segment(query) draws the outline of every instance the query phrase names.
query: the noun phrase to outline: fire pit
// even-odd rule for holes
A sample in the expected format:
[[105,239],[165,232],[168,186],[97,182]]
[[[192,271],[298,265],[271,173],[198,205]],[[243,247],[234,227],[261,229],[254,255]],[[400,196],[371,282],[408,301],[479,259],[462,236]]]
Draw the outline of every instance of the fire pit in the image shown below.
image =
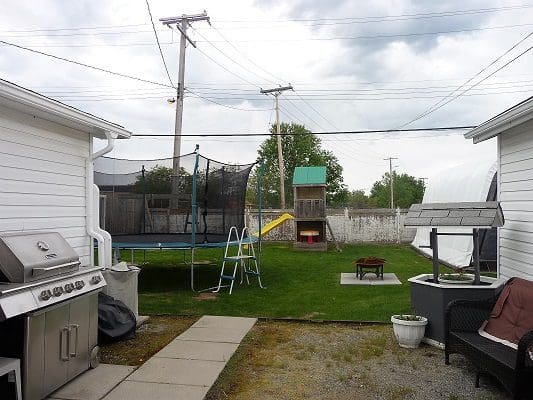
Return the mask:
[[356,275],[361,281],[365,275],[369,272],[374,272],[377,278],[383,279],[383,267],[386,261],[385,259],[378,258],[370,256],[370,257],[361,258],[353,262],[356,266]]

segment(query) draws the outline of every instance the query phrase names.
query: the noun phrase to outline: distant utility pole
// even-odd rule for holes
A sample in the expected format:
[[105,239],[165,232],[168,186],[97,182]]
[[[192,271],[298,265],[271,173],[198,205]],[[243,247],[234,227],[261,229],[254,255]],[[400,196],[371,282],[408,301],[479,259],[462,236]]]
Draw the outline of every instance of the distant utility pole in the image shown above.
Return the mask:
[[196,49],[196,44],[187,35],[187,29],[192,22],[201,21],[206,21],[210,23],[209,17],[207,15],[206,10],[202,13],[189,15],[184,14],[180,16],[163,18],[159,19],[160,22],[170,28],[175,24],[176,28],[181,32],[179,60],[178,85],[176,91],[176,103],[174,147],[173,156],[173,177],[172,194],[176,194],[178,187],[180,166],[179,157],[181,153],[181,139],[183,112],[184,94],[184,76],[186,44],[187,40]]
[[390,207],[392,209],[394,209],[394,201],[393,182],[393,175],[392,164],[392,160],[396,160],[399,159],[394,157],[390,157],[388,158],[384,158],[384,160],[389,160],[389,166],[390,186],[390,190],[391,194]]
[[285,175],[283,157],[280,130],[279,105],[278,98],[283,91],[289,90],[293,90],[293,87],[289,84],[288,86],[271,89],[261,89],[259,93],[266,94],[273,94],[275,99],[276,121],[277,142],[278,154],[278,165],[280,176],[280,189],[281,205],[281,209],[285,209],[286,206],[285,201],[285,190],[284,179]]

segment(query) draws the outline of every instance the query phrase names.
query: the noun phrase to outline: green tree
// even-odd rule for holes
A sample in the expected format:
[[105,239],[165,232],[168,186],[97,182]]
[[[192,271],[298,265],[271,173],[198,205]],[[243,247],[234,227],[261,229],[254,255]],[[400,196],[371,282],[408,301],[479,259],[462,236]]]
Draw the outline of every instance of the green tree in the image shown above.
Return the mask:
[[346,205],[347,206],[353,208],[360,209],[365,208],[369,208],[369,197],[365,194],[364,190],[354,190],[349,193],[348,197],[348,201]]
[[[416,203],[420,203],[422,201],[425,188],[424,181],[404,173],[400,175],[393,171],[394,207],[407,208]],[[374,201],[377,206],[383,208],[390,208],[390,173],[385,173],[380,181],[375,182],[371,190],[370,199]]]
[[[292,179],[295,166],[326,166],[326,192],[328,205],[333,207],[345,201],[347,192],[343,183],[342,168],[337,159],[332,153],[321,148],[321,140],[302,125],[281,123],[280,130],[285,135],[281,137],[285,174],[285,195],[287,207],[292,207],[293,199]],[[265,167],[265,172],[262,178],[262,189],[263,207],[270,208],[280,207],[280,192],[277,143],[274,126],[271,130],[272,135],[261,144],[258,153],[258,161],[262,160]],[[255,203],[256,193],[256,186],[258,170],[256,167],[250,179],[248,198],[249,203]]]
[[[171,194],[171,189],[173,173],[173,168],[157,165],[144,173],[144,180],[142,175],[138,175],[135,183],[134,184],[134,192],[138,193],[155,194]],[[180,168],[179,179],[179,185],[180,189],[179,192],[187,193],[191,193],[191,176],[184,168]]]

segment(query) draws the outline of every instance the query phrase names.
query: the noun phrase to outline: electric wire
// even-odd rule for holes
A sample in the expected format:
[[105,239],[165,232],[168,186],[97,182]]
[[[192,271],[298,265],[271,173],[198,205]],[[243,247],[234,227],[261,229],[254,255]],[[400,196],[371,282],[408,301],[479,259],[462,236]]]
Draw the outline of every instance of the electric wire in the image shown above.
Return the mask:
[[195,92],[187,88],[184,88],[184,90],[199,98],[212,103],[228,108],[236,110],[244,111],[248,111],[263,112],[270,111],[270,109],[247,109],[226,105],[218,102],[208,98],[195,93]]
[[[393,22],[397,20],[416,19],[422,19],[453,16],[462,16],[468,14],[491,13],[504,11],[525,9],[533,7],[531,4],[498,7],[462,10],[453,10],[440,12],[405,14],[389,15],[354,17],[332,18],[316,18],[294,19],[270,20],[219,20],[218,23],[230,23],[233,25],[236,23],[247,23],[254,22],[254,27],[264,28],[259,26],[261,23],[292,22],[325,22],[332,21],[342,23],[348,21],[352,23],[383,22]],[[136,24],[115,25],[107,26],[97,26],[79,27],[57,28],[27,29],[20,30],[14,29],[0,30],[0,32],[13,33],[55,32],[62,31],[92,30],[111,29],[118,29],[145,26],[149,24],[143,23]]]
[[154,81],[133,76],[113,71],[81,62],[69,59],[55,55],[28,48],[23,46],[1,40],[0,39],[0,43],[17,48],[23,50],[38,54],[73,64],[95,70],[130,79],[159,86],[168,87],[173,87],[166,84]]
[[258,88],[260,88],[260,86],[250,81],[234,72],[227,68],[216,60],[210,56],[208,54],[198,47],[196,47],[196,50],[205,57],[207,58],[232,75],[245,82],[249,84]]
[[150,7],[149,2],[150,1],[146,0],[146,4],[151,23],[155,37],[159,51],[167,76],[172,87],[175,87],[169,72],[161,46],[159,40],[157,32],[153,19]]
[[[311,41],[360,40],[388,39],[397,38],[403,38],[427,36],[447,34],[460,33],[474,32],[490,30],[499,30],[532,26],[533,23],[527,23],[523,24],[519,24],[496,26],[477,28],[469,28],[450,30],[446,30],[426,32],[415,32],[392,34],[364,35],[352,36],[317,37],[305,38],[287,38],[287,37],[276,39],[277,38],[265,39],[248,39],[236,40],[233,42],[246,43],[259,43],[274,42],[279,43],[302,42]],[[212,43],[222,42],[220,41],[212,40]],[[202,42],[200,39],[198,42]]]
[[[428,127],[424,128],[398,129],[385,129],[363,130],[325,131],[327,132],[311,132],[312,134],[321,135],[340,135],[347,134],[351,135],[370,134],[402,133],[407,132],[442,132],[468,130],[477,127],[474,125],[465,125],[463,126]],[[192,134],[181,134],[181,136],[188,137],[215,137],[219,136],[226,137],[237,137],[270,136],[272,135],[277,136],[279,135],[275,133],[196,133]],[[134,134],[135,137],[172,137],[177,136],[174,134]],[[286,133],[280,133],[279,136],[297,136],[302,134]]]
[[[244,52],[238,48],[221,33],[220,30],[215,27],[216,26],[211,25],[211,28],[216,31],[219,36],[235,50],[245,59],[253,65],[265,73],[271,76],[275,81],[280,82],[284,82],[286,81],[274,75],[260,66],[260,65],[256,63],[244,54]],[[271,83],[277,83],[272,81],[271,81]]]
[[[428,32],[412,32],[392,34],[363,35],[353,36],[314,37],[300,38],[289,38],[285,37],[281,38],[257,39],[242,39],[236,40],[233,42],[248,43],[265,43],[267,42],[287,44],[294,42],[328,41],[365,40],[404,38],[449,34],[473,32],[492,30],[500,30],[525,27],[533,25],[533,23],[526,23],[524,24],[518,24],[495,26],[449,30],[432,31]],[[131,42],[129,43],[114,43],[92,44],[72,44],[46,45],[26,43],[25,46],[38,47],[76,47],[121,46],[125,47],[132,46],[150,46],[154,43],[142,42]],[[223,40],[211,40],[210,43],[221,43],[226,42]],[[175,45],[175,42],[161,42],[162,45]],[[197,43],[202,43],[206,40],[198,40]],[[43,36],[52,37],[55,35],[40,35]],[[148,33],[144,31],[138,33]],[[125,33],[134,33],[132,32],[122,32]]]
[[220,53],[226,58],[244,70],[259,78],[259,79],[264,80],[271,83],[275,83],[277,82],[272,82],[271,80],[260,75],[238,62],[235,59],[228,55],[219,48],[209,40],[197,30],[193,28],[192,28],[194,31],[216,50]]
[[[514,49],[526,40],[533,35],[533,31],[532,31],[506,51],[505,52],[475,74],[468,80],[438,102],[433,105],[425,111],[409,121],[401,125],[400,129],[432,113],[453,101],[478,85],[525,54],[533,48],[533,45],[508,62],[465,90],[455,96],[452,95],[465,86],[474,79],[480,75]],[[445,101],[448,97],[449,101]]]
[[[515,9],[520,9],[533,7],[533,4],[522,4],[524,5],[508,6],[487,8],[460,10],[454,10],[441,12],[425,13],[403,14],[384,16],[373,16],[353,17],[331,18],[316,18],[294,19],[290,19],[276,20],[279,22],[303,22],[326,21],[335,21],[354,20],[363,21],[371,19],[408,17],[415,19],[420,19],[437,16],[446,16],[451,13],[460,15],[472,13],[484,13]],[[222,20],[218,22],[229,22],[233,23],[248,22],[260,23],[266,20],[253,20],[247,19],[245,20]],[[266,22],[275,22],[277,21],[268,20]]]

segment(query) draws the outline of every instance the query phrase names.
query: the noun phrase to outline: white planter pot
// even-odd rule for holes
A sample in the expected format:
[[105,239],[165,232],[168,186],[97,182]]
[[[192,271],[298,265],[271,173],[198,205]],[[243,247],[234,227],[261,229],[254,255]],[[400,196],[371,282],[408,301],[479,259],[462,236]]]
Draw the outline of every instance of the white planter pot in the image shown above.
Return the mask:
[[414,321],[399,319],[400,315],[395,315],[391,317],[394,333],[398,341],[400,347],[409,348],[417,348],[424,336],[425,330],[428,320],[424,317],[420,317],[420,320],[412,320]]

